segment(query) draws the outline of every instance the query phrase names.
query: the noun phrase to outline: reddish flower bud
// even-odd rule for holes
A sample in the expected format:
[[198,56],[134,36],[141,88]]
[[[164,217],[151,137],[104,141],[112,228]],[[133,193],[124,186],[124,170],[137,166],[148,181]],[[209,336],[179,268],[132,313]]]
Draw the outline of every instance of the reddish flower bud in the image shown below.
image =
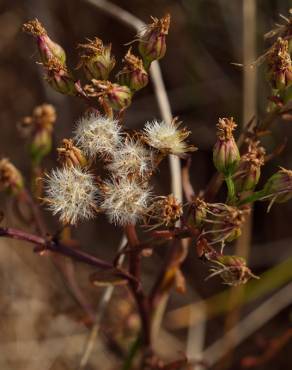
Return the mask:
[[78,68],[82,67],[88,80],[94,79],[101,80],[107,80],[111,71],[115,65],[115,58],[111,54],[111,44],[104,47],[102,40],[96,37],[95,37],[93,41],[89,40],[89,42],[85,44],[80,44],[79,47],[83,49],[84,53],[80,55],[81,59]]
[[143,61],[139,58],[135,56],[131,53],[131,49],[129,49],[124,59],[125,66],[117,75],[117,77],[119,84],[129,86],[132,91],[136,91],[141,89],[148,84],[148,75],[143,65]]
[[170,15],[168,14],[161,19],[153,18],[152,16],[153,23],[147,25],[145,29],[140,32],[138,36],[139,40],[139,51],[143,59],[146,66],[148,67],[153,60],[158,60],[164,57],[166,50],[166,37],[168,33],[170,24]]
[[218,139],[213,149],[213,161],[215,166],[217,170],[227,176],[233,173],[237,166],[240,159],[240,154],[232,133],[236,126],[237,126],[232,118],[224,118],[219,120],[217,127],[217,135]]
[[4,158],[0,160],[0,190],[6,190],[11,193],[11,194],[16,195],[23,189],[24,185],[24,181],[22,176],[18,169],[8,160],[8,159]]
[[59,62],[57,58],[51,58],[47,63],[43,63],[46,70],[46,74],[45,78],[53,89],[62,94],[69,95],[77,95],[78,93],[76,87],[76,83],[71,75],[68,71],[65,65]]
[[91,85],[87,85],[83,88],[89,96],[94,97],[99,97],[114,110],[119,110],[127,108],[131,103],[132,93],[130,89],[126,86],[121,85],[113,83],[109,81],[102,81],[93,79]]
[[233,177],[234,184],[237,192],[240,193],[246,191],[253,190],[257,184],[259,180],[261,171],[261,167],[264,165],[264,161],[265,151],[263,147],[259,146],[259,142],[250,143],[247,153],[242,156],[238,165],[237,170]]
[[66,55],[64,49],[58,44],[50,39],[45,29],[39,21],[36,19],[23,24],[23,30],[28,33],[36,37],[38,49],[41,57],[42,63],[46,63],[53,58],[57,58],[61,64],[65,64],[66,59]]

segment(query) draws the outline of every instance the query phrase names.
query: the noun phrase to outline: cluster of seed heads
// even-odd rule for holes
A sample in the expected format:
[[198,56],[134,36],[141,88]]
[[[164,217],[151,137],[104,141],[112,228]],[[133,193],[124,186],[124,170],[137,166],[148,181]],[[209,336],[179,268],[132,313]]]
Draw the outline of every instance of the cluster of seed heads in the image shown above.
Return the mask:
[[[171,217],[179,218],[182,213],[173,207],[174,216],[170,215],[169,205],[157,200],[151,193],[150,179],[156,168],[161,156],[165,156],[169,153],[183,156],[187,152],[195,149],[184,142],[190,132],[179,128],[178,124],[174,122],[168,124],[162,121],[155,121],[146,123],[144,130],[131,136],[123,130],[118,121],[92,112],[81,118],[77,123],[74,133],[73,140],[64,140],[64,147],[58,149],[63,165],[46,178],[46,196],[45,200],[54,214],[58,214],[62,223],[75,224],[79,221],[94,217],[96,212],[103,212],[107,215],[110,222],[119,225],[135,224],[139,221],[149,219],[149,214],[153,214],[153,203],[160,207],[168,207],[168,211],[164,210],[155,213],[165,214],[164,224],[168,224]],[[97,177],[94,166],[97,160],[101,160],[109,175],[103,180]],[[173,204],[176,201],[171,197]],[[162,218],[159,224],[163,224]]]

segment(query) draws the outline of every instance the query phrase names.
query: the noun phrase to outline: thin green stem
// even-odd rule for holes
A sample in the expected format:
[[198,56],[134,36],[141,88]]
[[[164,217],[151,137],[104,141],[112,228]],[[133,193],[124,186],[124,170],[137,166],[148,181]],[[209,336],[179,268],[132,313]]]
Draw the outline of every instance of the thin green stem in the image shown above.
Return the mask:
[[235,190],[235,186],[231,175],[229,175],[225,177],[225,181],[227,186],[228,192],[228,202],[232,204],[234,203],[236,196]]
[[238,204],[238,206],[244,205],[245,204],[252,203],[258,200],[264,196],[265,195],[263,190],[261,190],[256,192],[255,192],[249,196],[241,200]]

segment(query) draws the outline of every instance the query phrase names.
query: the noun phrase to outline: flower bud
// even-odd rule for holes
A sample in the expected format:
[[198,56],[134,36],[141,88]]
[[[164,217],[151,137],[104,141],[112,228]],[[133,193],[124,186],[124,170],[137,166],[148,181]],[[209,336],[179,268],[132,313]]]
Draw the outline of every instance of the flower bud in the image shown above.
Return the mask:
[[292,64],[290,55],[288,49],[288,41],[283,39],[280,36],[267,54],[266,58],[267,66],[267,79],[271,84],[273,89],[281,90],[286,88],[292,85]]
[[131,53],[131,49],[129,49],[124,59],[125,66],[117,75],[117,77],[119,84],[128,86],[133,91],[137,91],[145,87],[148,83],[148,74],[144,68],[142,60]]
[[53,89],[62,94],[69,95],[77,95],[78,93],[72,76],[68,71],[66,66],[60,63],[57,58],[51,58],[47,63],[43,63],[46,70],[46,76],[45,78]]
[[168,34],[170,23],[170,15],[168,14],[161,19],[153,18],[152,17],[153,23],[147,25],[145,29],[141,31],[138,36],[139,40],[139,51],[144,61],[144,64],[148,67],[153,60],[158,60],[164,57],[166,50],[166,35]]
[[284,203],[292,198],[292,171],[284,168],[281,168],[279,171],[270,177],[264,187],[263,192],[264,195],[262,199],[264,200],[268,198],[272,198],[272,202],[280,203]]
[[213,149],[213,161],[215,166],[217,170],[227,176],[233,173],[237,166],[240,159],[240,154],[232,133],[236,126],[237,126],[232,118],[224,118],[219,120],[217,127],[217,141]]
[[237,192],[240,193],[245,191],[249,191],[254,189],[258,182],[260,177],[261,168],[264,164],[264,160],[265,152],[264,148],[260,146],[258,142],[252,144],[254,145],[250,145],[247,153],[242,156],[236,171],[233,177],[234,184]]
[[74,145],[72,140],[70,139],[63,139],[62,143],[62,147],[58,148],[57,147],[58,159],[63,165],[70,167],[68,166],[75,166],[84,167],[87,165],[87,161],[81,150],[75,146]]
[[119,110],[127,108],[131,103],[132,94],[130,89],[126,86],[121,85],[113,83],[109,81],[102,81],[93,79],[91,85],[84,86],[84,89],[89,96],[95,97],[99,97],[114,110]]
[[58,44],[51,40],[42,24],[36,19],[23,24],[23,30],[28,33],[36,37],[38,49],[39,51],[42,63],[46,63],[53,58],[57,58],[61,64],[65,64],[66,59],[66,55],[64,49]]
[[11,193],[11,194],[16,195],[23,189],[24,185],[24,181],[22,176],[18,169],[8,160],[8,159],[4,158],[0,160],[0,190],[6,190]]
[[31,158],[34,164],[39,164],[45,156],[49,154],[52,148],[52,133],[50,130],[46,129],[42,128],[44,129],[37,130],[34,134],[32,138],[32,140],[29,146]]
[[96,37],[95,37],[93,41],[89,40],[89,42],[85,44],[80,44],[79,47],[83,49],[84,53],[80,55],[81,59],[78,68],[82,67],[88,80],[94,79],[101,80],[108,80],[109,75],[115,65],[115,58],[111,54],[111,44],[104,47],[102,40]]
[[244,258],[237,256],[231,256],[217,255],[215,259],[211,260],[214,264],[211,269],[212,274],[208,278],[218,275],[222,278],[223,282],[228,285],[233,286],[244,284],[251,278],[257,278],[246,265],[246,262]]

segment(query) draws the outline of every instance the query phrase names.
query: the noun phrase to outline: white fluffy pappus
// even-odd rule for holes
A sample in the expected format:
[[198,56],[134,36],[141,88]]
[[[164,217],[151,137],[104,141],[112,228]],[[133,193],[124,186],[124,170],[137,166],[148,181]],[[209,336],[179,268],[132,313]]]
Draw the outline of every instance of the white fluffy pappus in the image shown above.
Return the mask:
[[146,148],[139,140],[136,141],[132,138],[127,138],[124,143],[120,145],[118,149],[114,152],[112,157],[112,161],[107,167],[108,170],[119,176],[127,176],[131,174],[136,175],[142,177],[151,171],[153,166],[153,160],[151,151]]
[[159,121],[155,120],[151,122],[147,122],[144,128],[145,135],[144,133],[145,140],[149,145],[166,154],[182,155],[187,152],[196,150],[195,146],[188,145],[184,140],[189,136],[190,132],[184,128],[179,130],[180,123],[175,120],[169,122]]
[[150,189],[143,187],[135,181],[124,178],[119,181],[115,179],[113,179],[104,183],[103,196],[100,203],[100,208],[105,212],[108,217],[110,222],[119,225],[124,226],[128,224],[135,224],[146,216],[148,209],[148,203],[150,196]]
[[97,208],[96,205],[98,190],[94,182],[94,177],[84,169],[77,167],[64,167],[59,169],[53,170],[51,174],[46,177],[45,184],[46,197],[45,201],[54,215],[58,214],[61,222],[65,224],[75,224],[79,221],[89,219],[93,217]]
[[118,121],[110,118],[99,115],[95,113],[92,113],[83,117],[78,121],[76,126],[74,139],[76,143],[83,151],[89,158],[94,158],[98,155],[104,156],[105,155],[111,155],[116,148],[121,142],[121,129]]

